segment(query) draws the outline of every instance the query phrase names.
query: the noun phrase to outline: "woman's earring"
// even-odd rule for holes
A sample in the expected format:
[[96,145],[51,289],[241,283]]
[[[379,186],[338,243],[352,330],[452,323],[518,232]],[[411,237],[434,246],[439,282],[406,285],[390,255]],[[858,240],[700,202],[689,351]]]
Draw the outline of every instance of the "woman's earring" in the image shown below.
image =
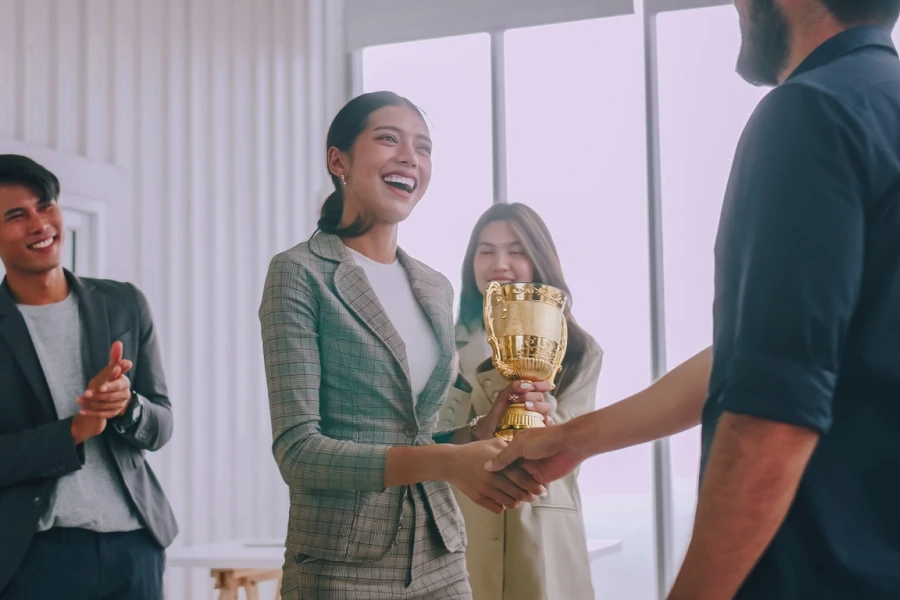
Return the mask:
[[347,185],[345,175],[342,174],[341,177],[341,181],[344,186],[346,186]]

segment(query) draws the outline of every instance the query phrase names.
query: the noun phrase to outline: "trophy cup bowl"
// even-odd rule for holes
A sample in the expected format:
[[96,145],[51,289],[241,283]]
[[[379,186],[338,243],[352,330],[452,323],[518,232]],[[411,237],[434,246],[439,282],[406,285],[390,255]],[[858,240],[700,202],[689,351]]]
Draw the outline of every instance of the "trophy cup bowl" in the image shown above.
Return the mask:
[[[499,374],[509,381],[548,381],[552,384],[561,367],[567,344],[567,327],[564,311],[567,301],[566,292],[552,286],[535,283],[506,283],[491,282],[484,296],[484,323],[492,353],[492,364]],[[527,410],[523,403],[512,403],[504,412],[495,431],[494,436],[511,441],[517,432],[523,429],[545,427],[542,413]]]

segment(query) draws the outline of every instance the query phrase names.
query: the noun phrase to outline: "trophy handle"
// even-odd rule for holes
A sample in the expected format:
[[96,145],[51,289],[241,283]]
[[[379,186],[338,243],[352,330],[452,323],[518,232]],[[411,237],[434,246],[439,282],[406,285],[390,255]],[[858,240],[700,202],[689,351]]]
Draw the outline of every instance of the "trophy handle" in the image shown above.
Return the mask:
[[499,356],[499,342],[494,327],[492,315],[492,309],[495,303],[495,298],[499,299],[502,304],[501,286],[497,281],[490,282],[484,295],[483,312],[483,319],[488,341],[492,349],[493,359],[495,366]]
[[561,317],[561,332],[559,348],[556,358],[552,377],[550,382],[552,387],[551,389],[555,388],[555,380],[561,370],[561,366],[567,349],[568,335],[567,322],[564,312]]

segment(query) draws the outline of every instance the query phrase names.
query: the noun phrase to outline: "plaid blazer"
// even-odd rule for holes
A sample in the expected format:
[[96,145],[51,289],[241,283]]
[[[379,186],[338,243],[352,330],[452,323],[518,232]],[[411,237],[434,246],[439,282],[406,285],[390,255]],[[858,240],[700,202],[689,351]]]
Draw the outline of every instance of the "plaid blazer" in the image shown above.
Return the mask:
[[[273,452],[282,476],[290,488],[291,504],[286,544],[288,551],[326,560],[362,563],[380,560],[396,542],[406,487],[385,488],[383,482],[386,454],[390,446],[432,444],[438,413],[450,384],[454,356],[453,291],[447,278],[398,250],[398,258],[408,274],[414,294],[425,311],[440,341],[442,355],[420,397],[413,398],[404,342],[396,332],[361,267],[357,266],[339,237],[319,232],[303,243],[275,256],[270,263],[259,313],[274,442]],[[462,551],[467,541],[461,514],[447,482],[426,482],[419,485],[447,551]]]

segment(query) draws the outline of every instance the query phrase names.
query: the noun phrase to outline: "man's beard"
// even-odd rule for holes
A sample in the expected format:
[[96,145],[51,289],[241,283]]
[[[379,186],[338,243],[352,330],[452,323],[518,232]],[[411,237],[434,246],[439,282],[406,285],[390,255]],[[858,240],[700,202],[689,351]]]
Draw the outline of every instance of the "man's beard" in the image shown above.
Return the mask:
[[751,0],[749,15],[741,21],[742,42],[737,64],[737,73],[747,82],[756,86],[778,86],[778,77],[786,65],[789,53],[789,25],[774,0]]

